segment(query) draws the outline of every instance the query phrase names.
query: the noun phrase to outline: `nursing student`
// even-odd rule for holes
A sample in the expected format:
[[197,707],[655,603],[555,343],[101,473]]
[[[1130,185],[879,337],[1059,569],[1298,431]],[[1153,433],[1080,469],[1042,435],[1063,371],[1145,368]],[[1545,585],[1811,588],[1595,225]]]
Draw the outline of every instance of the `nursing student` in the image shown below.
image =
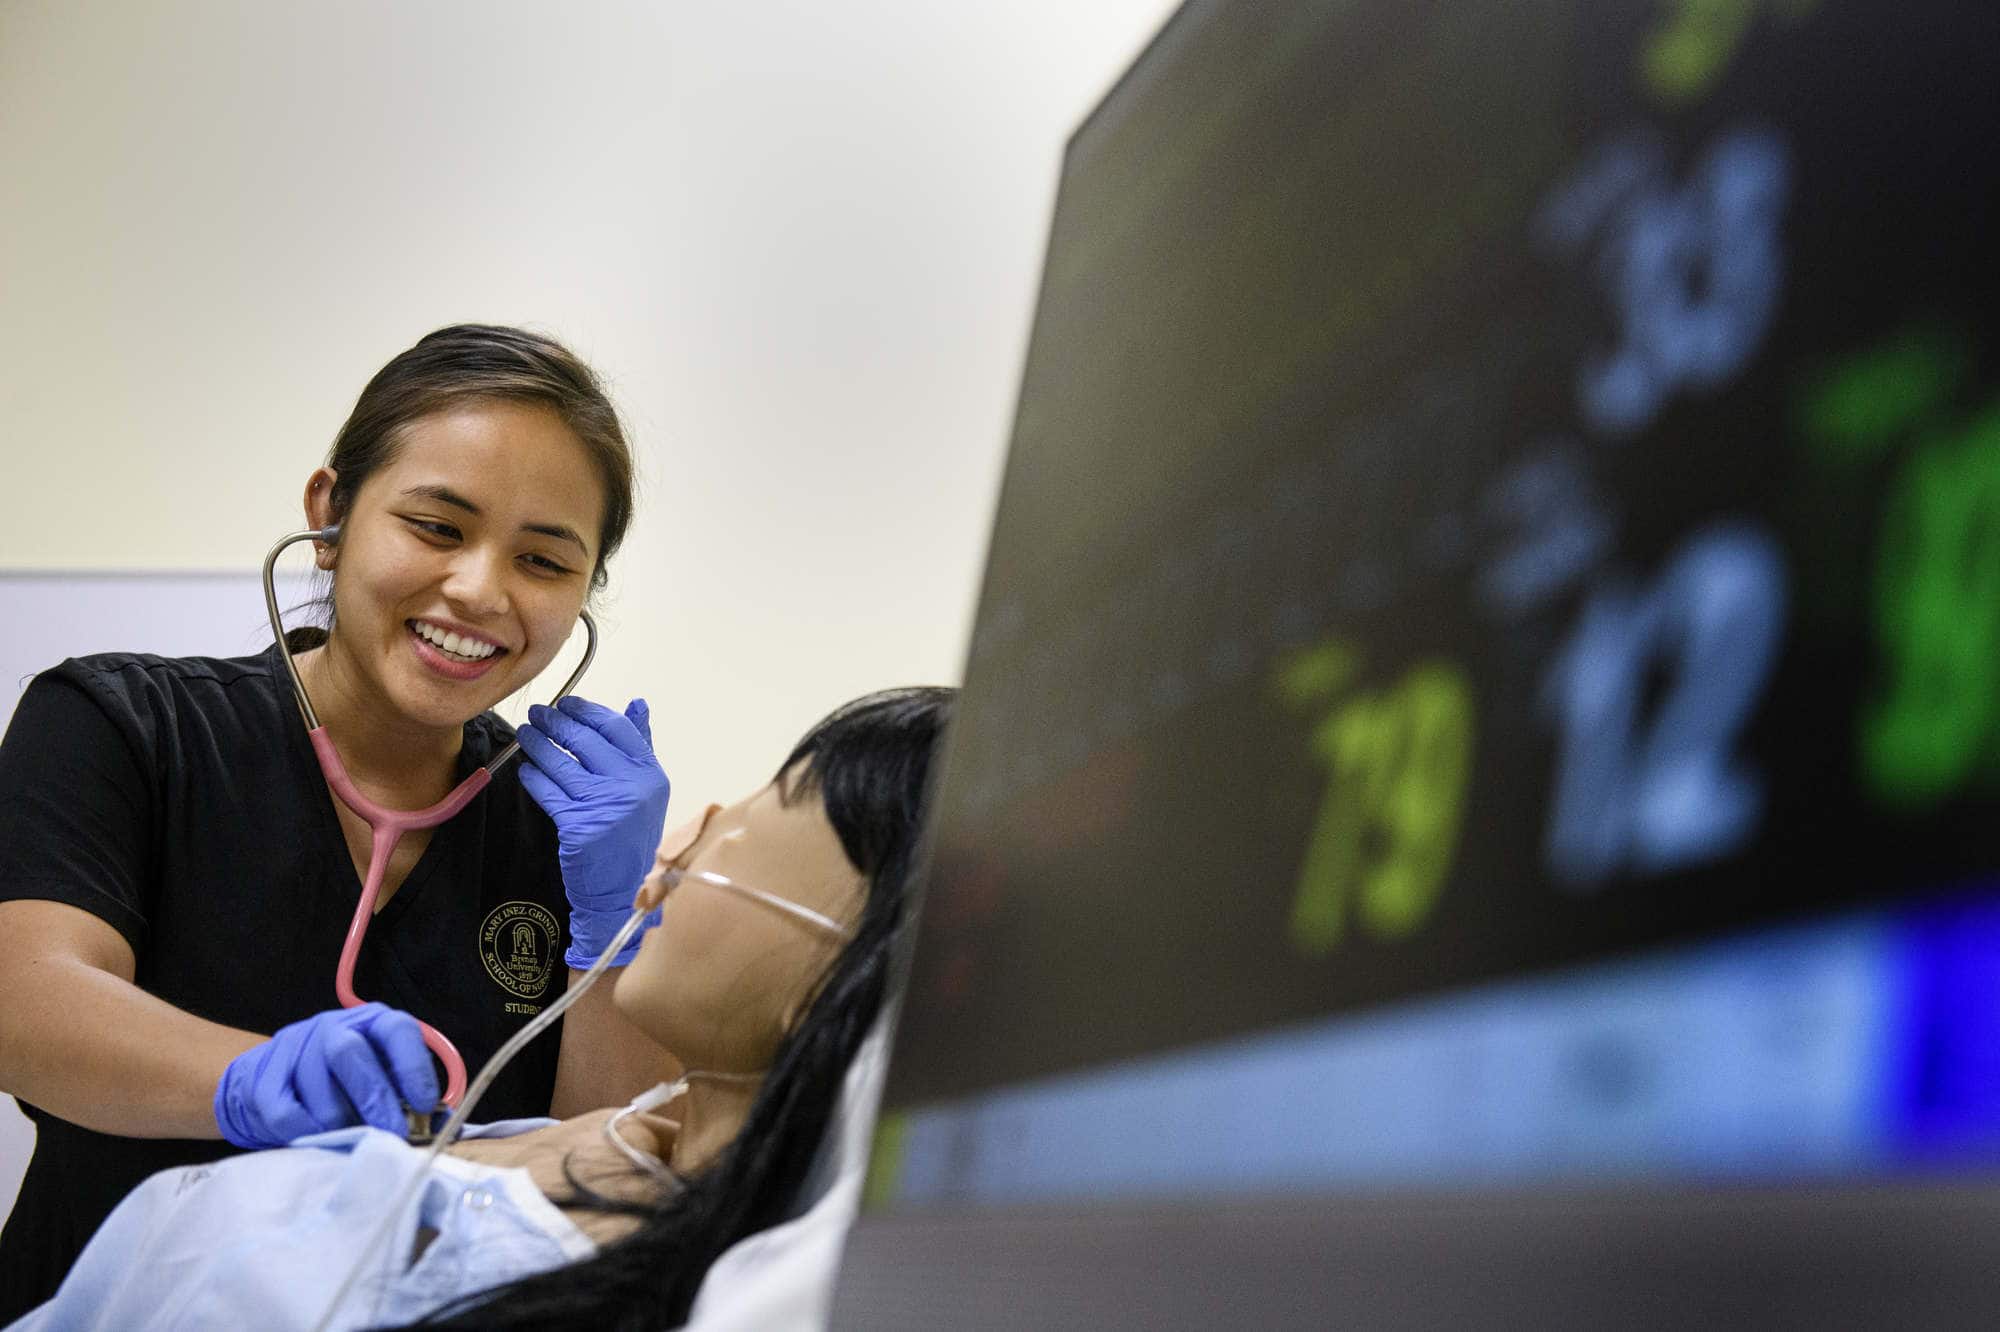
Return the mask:
[[[104,1216],[149,1173],[359,1123],[406,1132],[405,1108],[432,1110],[439,1084],[413,1012],[446,1033],[474,1071],[607,946],[652,862],[669,799],[642,701],[620,713],[576,698],[530,712],[531,749],[562,765],[559,782],[523,757],[440,827],[404,835],[392,860],[353,980],[365,1006],[337,1007],[334,972],[368,860],[371,830],[330,792],[306,735],[277,645],[251,657],[170,659],[123,653],[69,660],[37,677],[23,693],[0,753],[0,1082],[37,1124],[37,1147],[0,1244],[0,1324],[49,1298]],[[339,529],[314,555],[332,583],[326,627],[291,632],[300,674],[346,770],[363,795],[394,810],[428,807],[515,738],[489,708],[531,682],[562,650],[625,533],[632,512],[633,462],[617,414],[590,368],[554,340],[517,329],[466,325],[438,330],[393,359],[369,382],[304,493],[307,526]],[[509,1066],[480,1107],[484,1117],[559,1116],[621,1101],[677,1072],[663,1051],[612,1007],[606,984],[563,1017],[559,1041],[538,1042]]]

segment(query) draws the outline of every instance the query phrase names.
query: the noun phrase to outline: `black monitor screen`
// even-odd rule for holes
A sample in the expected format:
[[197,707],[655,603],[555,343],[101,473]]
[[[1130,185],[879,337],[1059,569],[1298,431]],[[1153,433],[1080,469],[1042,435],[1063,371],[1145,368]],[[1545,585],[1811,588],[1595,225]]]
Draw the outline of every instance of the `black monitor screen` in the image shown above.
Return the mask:
[[1635,1175],[1853,1175],[2000,1162],[2000,246],[1995,243],[2000,21],[1989,4],[1290,1],[1187,6],[1075,136],[1068,151],[959,717],[937,795],[931,862],[873,1171],[880,1208]]

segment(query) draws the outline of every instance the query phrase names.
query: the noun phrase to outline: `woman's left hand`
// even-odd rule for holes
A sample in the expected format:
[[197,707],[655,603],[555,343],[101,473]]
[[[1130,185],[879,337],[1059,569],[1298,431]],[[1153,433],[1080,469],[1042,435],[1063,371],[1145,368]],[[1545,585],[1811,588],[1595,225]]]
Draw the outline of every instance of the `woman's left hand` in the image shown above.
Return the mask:
[[[572,946],[565,958],[571,967],[588,968],[630,914],[634,890],[651,868],[669,804],[670,783],[652,751],[648,708],[643,699],[635,699],[622,714],[576,696],[560,699],[555,707],[531,706],[528,723],[516,731],[527,763],[521,768],[521,784],[557,824],[562,875],[571,906]],[[638,935],[614,963],[624,965],[637,953]]]

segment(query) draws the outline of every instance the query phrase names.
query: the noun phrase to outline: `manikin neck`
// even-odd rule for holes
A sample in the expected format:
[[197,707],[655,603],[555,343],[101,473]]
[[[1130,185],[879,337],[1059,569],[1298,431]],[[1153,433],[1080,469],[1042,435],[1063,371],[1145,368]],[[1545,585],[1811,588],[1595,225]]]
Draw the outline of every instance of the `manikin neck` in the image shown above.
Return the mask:
[[684,1093],[669,1105],[677,1108],[680,1127],[666,1163],[675,1173],[685,1176],[713,1160],[737,1136],[764,1081],[764,1072],[741,1074],[693,1070],[683,1074]]
[[740,1132],[763,1081],[763,1074],[710,1073],[697,1070],[669,1083],[659,1083],[604,1119],[600,1128],[603,1145],[661,1185],[676,1189],[689,1175],[711,1162]]

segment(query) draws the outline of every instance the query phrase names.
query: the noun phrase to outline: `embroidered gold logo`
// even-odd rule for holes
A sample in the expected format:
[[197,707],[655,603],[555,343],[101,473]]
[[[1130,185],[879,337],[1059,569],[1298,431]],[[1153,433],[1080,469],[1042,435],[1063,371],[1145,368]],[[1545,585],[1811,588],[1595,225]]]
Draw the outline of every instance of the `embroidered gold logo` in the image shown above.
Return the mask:
[[559,951],[560,931],[554,915],[536,903],[515,901],[498,905],[485,919],[479,931],[479,951],[489,976],[509,993],[525,999],[536,999],[546,990]]

